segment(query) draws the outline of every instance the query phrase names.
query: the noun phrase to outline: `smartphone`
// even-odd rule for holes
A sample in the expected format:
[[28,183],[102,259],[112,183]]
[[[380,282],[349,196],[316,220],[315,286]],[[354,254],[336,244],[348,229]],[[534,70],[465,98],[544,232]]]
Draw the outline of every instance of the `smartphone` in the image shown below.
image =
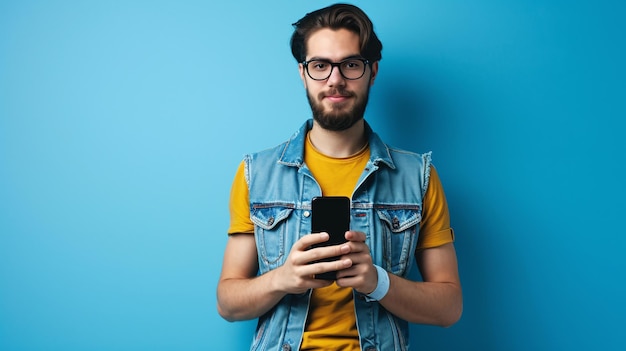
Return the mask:
[[[314,247],[329,246],[341,244],[346,242],[345,236],[345,232],[349,230],[350,224],[350,200],[348,197],[334,196],[324,196],[320,197],[316,197],[312,199],[312,219],[311,233],[327,232],[330,237],[328,241],[312,246]],[[316,275],[315,279],[336,280],[336,271],[332,271]],[[321,260],[327,262],[336,260],[340,257],[333,257]]]

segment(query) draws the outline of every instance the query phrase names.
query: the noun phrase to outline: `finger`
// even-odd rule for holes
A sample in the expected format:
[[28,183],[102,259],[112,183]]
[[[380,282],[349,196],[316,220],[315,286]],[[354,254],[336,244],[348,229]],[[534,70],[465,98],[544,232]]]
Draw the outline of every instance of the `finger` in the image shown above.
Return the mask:
[[312,262],[341,256],[346,255],[350,253],[351,249],[348,244],[338,244],[340,245],[326,246],[312,248],[306,251],[302,255],[303,259],[307,260],[307,262]]
[[332,281],[328,281],[319,279],[315,279],[315,273],[316,275],[315,269],[311,269],[311,267],[306,267],[306,269],[298,270],[299,275],[293,277],[292,282],[296,288],[296,290],[292,290],[293,293],[300,293],[305,291],[308,289],[312,289],[321,288],[332,284]]
[[295,243],[293,247],[299,250],[307,250],[310,246],[328,241],[329,239],[329,234],[325,232],[320,233],[316,233],[305,235]]
[[342,254],[346,255],[349,254],[364,253],[368,255],[370,254],[370,252],[369,248],[364,242],[350,241],[349,242],[341,245],[341,250]]
[[353,262],[349,259],[339,259],[337,260],[328,262],[326,261],[318,262],[310,265],[311,270],[313,273],[311,274],[319,274],[334,271],[342,271],[348,269],[352,266]]
[[311,287],[309,284],[314,281],[316,281],[315,276],[319,274],[334,271],[340,271],[350,267],[352,265],[352,261],[348,259],[339,259],[332,261],[320,261],[313,263],[302,265],[297,267],[294,272],[296,276],[300,282],[299,286],[303,286],[305,285]]
[[355,276],[358,272],[357,273],[357,268],[353,265],[337,272],[337,279],[343,279]]
[[345,234],[345,238],[349,241],[361,242],[365,242],[366,240],[366,234],[362,232],[356,231],[347,231]]

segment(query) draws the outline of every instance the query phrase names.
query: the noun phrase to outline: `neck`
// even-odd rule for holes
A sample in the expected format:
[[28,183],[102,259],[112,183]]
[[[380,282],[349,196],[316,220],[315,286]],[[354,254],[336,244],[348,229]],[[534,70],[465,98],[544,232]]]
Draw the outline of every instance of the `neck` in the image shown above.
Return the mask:
[[365,134],[365,127],[364,120],[362,119],[346,130],[340,131],[332,131],[321,128],[315,121],[309,135],[311,142],[316,149],[323,154],[330,157],[339,158],[349,157],[361,151],[367,142]]

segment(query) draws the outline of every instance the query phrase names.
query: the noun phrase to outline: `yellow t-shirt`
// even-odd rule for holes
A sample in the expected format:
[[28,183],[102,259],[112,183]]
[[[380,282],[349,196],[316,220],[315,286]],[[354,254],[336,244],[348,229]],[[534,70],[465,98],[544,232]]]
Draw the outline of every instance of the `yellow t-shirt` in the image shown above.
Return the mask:
[[[351,288],[340,288],[335,283],[330,286],[313,291],[306,325],[301,350],[331,349],[336,350],[360,350]],[[350,198],[358,180],[370,156],[369,147],[365,148],[357,154],[347,158],[332,158],[324,155],[317,151],[307,138],[305,145],[305,162],[321,188],[323,196],[346,196]],[[423,209],[417,248],[422,249],[440,246],[454,241],[447,204],[441,183],[435,170],[432,166],[429,185],[423,201]],[[254,225],[250,219],[248,189],[244,174],[243,161],[237,170],[231,191],[230,208],[231,219],[228,233],[254,233]],[[337,345],[342,345],[339,349]]]

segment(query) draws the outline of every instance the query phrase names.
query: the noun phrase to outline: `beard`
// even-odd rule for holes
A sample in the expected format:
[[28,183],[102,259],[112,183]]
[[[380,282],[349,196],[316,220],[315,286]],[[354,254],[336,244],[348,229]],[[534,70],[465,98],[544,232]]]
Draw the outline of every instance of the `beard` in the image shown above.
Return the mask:
[[[353,92],[342,89],[333,89],[326,93],[319,93],[317,99],[311,96],[307,88],[307,98],[311,107],[314,119],[323,129],[331,131],[341,131],[346,130],[362,119],[363,119],[368,100],[369,92],[369,86],[366,92],[361,98]],[[349,101],[353,101],[353,106],[351,107],[344,103],[331,105],[331,111],[326,111],[322,101],[326,95],[334,95],[337,94],[350,97]]]

